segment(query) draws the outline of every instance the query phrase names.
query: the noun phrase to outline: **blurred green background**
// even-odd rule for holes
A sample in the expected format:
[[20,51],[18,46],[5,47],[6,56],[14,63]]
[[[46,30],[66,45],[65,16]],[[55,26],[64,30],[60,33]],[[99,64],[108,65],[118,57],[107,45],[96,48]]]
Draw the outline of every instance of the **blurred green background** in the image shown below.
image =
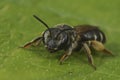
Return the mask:
[[[120,80],[120,47],[119,48],[120,42],[120,36],[119,38],[120,32],[120,0],[1,0],[0,3],[0,80]],[[115,56],[116,57],[112,57],[108,55],[103,54],[99,52],[93,52],[93,55],[94,59],[97,69],[96,71],[88,64],[86,55],[82,52],[75,52],[68,60],[67,59],[63,65],[58,65],[58,60],[63,53],[63,51],[56,52],[55,54],[51,54],[44,48],[44,44],[39,47],[34,48],[27,50],[17,48],[35,37],[39,36],[46,28],[32,17],[33,13],[40,17],[47,23],[52,27],[53,26],[57,24],[64,23],[74,26],[80,24],[87,24],[96,25],[100,27],[105,33],[107,36],[107,42],[105,45],[108,49],[112,51]]]

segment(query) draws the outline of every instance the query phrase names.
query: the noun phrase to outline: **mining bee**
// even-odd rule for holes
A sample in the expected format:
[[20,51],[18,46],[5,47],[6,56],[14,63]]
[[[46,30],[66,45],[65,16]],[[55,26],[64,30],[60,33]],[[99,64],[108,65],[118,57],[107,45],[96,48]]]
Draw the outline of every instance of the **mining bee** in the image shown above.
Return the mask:
[[90,25],[80,25],[72,27],[68,25],[64,24],[59,24],[51,28],[43,21],[38,17],[35,15],[33,15],[35,19],[36,19],[44,25],[47,29],[43,32],[42,36],[40,36],[22,46],[22,48],[28,48],[33,45],[35,46],[39,46],[41,42],[42,41],[45,46],[50,53],[53,53],[60,50],[64,50],[65,51],[64,55],[60,58],[60,63],[61,65],[64,61],[65,60],[71,55],[73,51],[80,51],[82,49],[86,52],[88,59],[89,62],[91,66],[95,69],[96,69],[96,66],[95,66],[91,52],[91,48],[94,48],[95,50],[103,52],[107,54],[111,54],[112,55],[111,51],[107,50],[104,46],[103,44],[106,42],[106,38],[105,35],[98,27]]

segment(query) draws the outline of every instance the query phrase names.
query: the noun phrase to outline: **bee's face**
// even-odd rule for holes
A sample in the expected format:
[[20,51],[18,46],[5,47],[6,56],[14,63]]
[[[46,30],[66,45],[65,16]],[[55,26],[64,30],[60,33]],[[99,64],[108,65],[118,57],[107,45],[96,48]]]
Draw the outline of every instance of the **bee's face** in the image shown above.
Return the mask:
[[[51,34],[50,33],[49,30],[47,30],[44,32],[43,37],[45,39],[43,40],[44,43],[46,48],[48,49],[50,52],[55,52],[55,51],[60,50],[67,40],[67,34],[65,32],[60,33],[62,31],[58,29],[55,28],[50,28]],[[60,33],[60,34],[59,33]]]

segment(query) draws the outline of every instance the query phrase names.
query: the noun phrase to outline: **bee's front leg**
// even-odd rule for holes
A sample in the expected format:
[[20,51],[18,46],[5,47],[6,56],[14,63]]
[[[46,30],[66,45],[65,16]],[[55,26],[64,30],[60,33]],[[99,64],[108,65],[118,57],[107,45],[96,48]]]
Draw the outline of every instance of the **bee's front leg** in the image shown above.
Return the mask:
[[66,52],[64,54],[60,59],[60,64],[62,64],[67,58],[68,60],[68,58],[71,54],[74,49],[76,48],[77,44],[77,42],[73,42]]
[[61,65],[67,58],[68,60],[69,55],[70,56],[72,52],[73,51],[69,49],[69,50],[65,52],[63,56],[61,57],[59,62],[60,62]]
[[36,46],[40,44],[43,38],[44,37],[38,37],[36,38],[31,41],[27,43],[23,46],[20,48],[28,48],[32,45]]

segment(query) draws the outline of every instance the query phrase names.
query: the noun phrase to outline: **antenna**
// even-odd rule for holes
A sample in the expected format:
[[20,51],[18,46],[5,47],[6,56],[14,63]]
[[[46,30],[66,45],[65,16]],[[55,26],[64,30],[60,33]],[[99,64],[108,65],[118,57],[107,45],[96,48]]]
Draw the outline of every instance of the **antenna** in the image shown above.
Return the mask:
[[46,28],[47,26],[48,31],[50,32],[50,36],[51,36],[51,32],[49,26],[43,21],[38,17],[35,15],[33,15],[33,17],[43,24]]

